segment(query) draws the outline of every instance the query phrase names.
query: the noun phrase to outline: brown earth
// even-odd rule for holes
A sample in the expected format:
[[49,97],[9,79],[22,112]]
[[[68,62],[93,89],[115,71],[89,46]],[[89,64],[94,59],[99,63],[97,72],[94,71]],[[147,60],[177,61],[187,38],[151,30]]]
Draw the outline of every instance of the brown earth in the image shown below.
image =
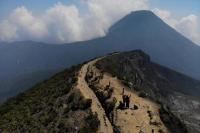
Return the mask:
[[[100,124],[99,131],[97,132],[108,133],[112,133],[113,131],[114,126],[113,125],[118,128],[120,132],[125,133],[160,133],[164,132],[165,133],[169,133],[168,129],[165,126],[161,120],[159,114],[159,110],[160,106],[156,103],[146,98],[140,98],[136,92],[132,91],[121,83],[120,80],[115,77],[113,77],[108,73],[104,73],[97,69],[94,64],[97,63],[95,62],[99,60],[102,58],[99,58],[84,64],[79,73],[77,87],[82,93],[85,98],[89,98],[92,99],[92,109],[93,113],[97,113],[98,115],[98,119],[100,120]],[[88,73],[92,74],[92,78],[99,78],[97,83],[95,81],[95,86],[100,89],[103,89],[98,91],[105,91],[104,88],[109,84],[110,84],[109,88],[113,88],[113,90],[112,94],[110,98],[111,99],[115,98],[117,102],[113,111],[114,116],[113,121],[114,122],[110,122],[108,116],[107,117],[105,111],[95,93],[89,86],[85,79],[85,78]],[[117,109],[117,107],[119,103],[119,101],[122,101],[122,93],[124,87],[124,94],[129,95],[131,95],[130,100],[130,108],[121,110],[122,109]],[[134,109],[134,105],[135,105],[139,108],[138,109]]]

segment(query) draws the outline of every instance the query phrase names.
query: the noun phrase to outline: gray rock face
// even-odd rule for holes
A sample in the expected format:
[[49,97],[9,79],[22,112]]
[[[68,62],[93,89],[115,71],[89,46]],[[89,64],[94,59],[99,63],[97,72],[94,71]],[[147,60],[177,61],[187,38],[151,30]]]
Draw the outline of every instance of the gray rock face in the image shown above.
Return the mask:
[[171,111],[178,116],[179,119],[184,122],[188,129],[191,133],[199,133],[200,131],[200,101],[179,93],[175,93],[170,95],[165,99],[168,101],[168,106],[169,106]]

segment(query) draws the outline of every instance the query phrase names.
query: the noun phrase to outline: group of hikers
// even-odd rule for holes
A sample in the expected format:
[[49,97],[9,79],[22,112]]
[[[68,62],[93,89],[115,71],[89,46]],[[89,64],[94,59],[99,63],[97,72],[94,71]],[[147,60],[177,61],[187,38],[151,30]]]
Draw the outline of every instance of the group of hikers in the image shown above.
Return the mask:
[[130,99],[131,95],[129,95],[129,96],[124,94],[124,89],[123,87],[122,97],[122,101],[119,102],[119,104],[118,109],[122,109],[129,108],[130,103]]

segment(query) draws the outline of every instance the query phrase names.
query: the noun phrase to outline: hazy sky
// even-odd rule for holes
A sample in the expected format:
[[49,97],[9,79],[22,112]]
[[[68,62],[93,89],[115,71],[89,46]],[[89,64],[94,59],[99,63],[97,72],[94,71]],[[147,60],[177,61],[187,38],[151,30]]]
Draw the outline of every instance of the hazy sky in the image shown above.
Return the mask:
[[160,17],[167,23],[175,29],[198,44],[200,44],[200,0],[0,0],[0,41],[14,41],[29,40],[59,43],[78,41],[85,40],[100,36],[104,36],[108,28],[115,22],[132,11],[144,9],[152,11]]

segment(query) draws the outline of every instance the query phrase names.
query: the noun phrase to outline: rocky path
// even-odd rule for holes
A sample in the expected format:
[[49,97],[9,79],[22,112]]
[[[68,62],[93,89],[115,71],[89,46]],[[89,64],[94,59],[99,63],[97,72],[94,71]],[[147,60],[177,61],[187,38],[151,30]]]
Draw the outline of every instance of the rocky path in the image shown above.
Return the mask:
[[97,113],[98,117],[98,118],[100,121],[99,133],[113,133],[113,129],[111,124],[107,117],[106,116],[105,112],[102,106],[101,105],[101,104],[95,94],[91,88],[89,88],[87,82],[85,80],[86,75],[88,67],[93,65],[97,60],[94,60],[86,64],[84,64],[79,72],[77,86],[76,86],[81,92],[85,98],[87,98],[92,99],[92,103],[91,108],[93,113]]
[[[131,108],[122,110],[118,109],[115,109],[115,119],[114,123],[118,128],[119,126],[120,131],[124,133],[169,133],[169,132],[161,120],[159,114],[159,107],[160,106],[148,99],[139,97],[136,92],[130,91],[130,89],[123,85],[116,77],[112,77],[112,76],[108,74],[104,74],[103,79],[101,80],[99,84],[100,86],[104,86],[110,83],[110,86],[114,88],[113,95],[111,96],[116,98],[118,102],[123,100],[122,99],[122,91],[124,87],[124,94],[129,95],[131,95],[130,102],[130,107]],[[138,109],[134,109],[134,105],[135,105],[139,108]]]
[[[130,89],[123,85],[116,77],[112,77],[111,75],[107,73],[103,73],[103,78],[99,80],[98,84],[95,85],[99,88],[105,88],[109,83],[111,87],[112,87],[114,91],[113,90],[112,98],[114,97],[117,101],[117,106],[120,100],[121,102],[122,98],[122,89],[125,88],[124,93],[128,95],[131,95],[130,101],[131,105],[129,109],[120,110],[115,108],[114,111],[114,125],[119,128],[119,130],[123,133],[169,133],[169,132],[161,120],[159,114],[159,105],[148,99],[139,97],[136,92],[130,91]],[[86,75],[88,71],[88,69],[92,69],[93,73],[95,73],[95,75],[100,75],[100,73],[102,74],[94,65],[96,61],[100,60],[101,58],[94,60],[87,63],[83,65],[79,73],[78,80],[77,88],[79,88],[85,98],[89,98],[92,99],[92,105],[91,107],[93,112],[98,114],[98,119],[100,120],[100,124],[99,131],[97,132],[106,133],[111,133],[113,132],[113,128],[111,123],[107,117],[103,108],[97,97],[91,88],[88,87],[88,83],[85,80]],[[138,109],[133,109],[133,105],[137,105]]]

